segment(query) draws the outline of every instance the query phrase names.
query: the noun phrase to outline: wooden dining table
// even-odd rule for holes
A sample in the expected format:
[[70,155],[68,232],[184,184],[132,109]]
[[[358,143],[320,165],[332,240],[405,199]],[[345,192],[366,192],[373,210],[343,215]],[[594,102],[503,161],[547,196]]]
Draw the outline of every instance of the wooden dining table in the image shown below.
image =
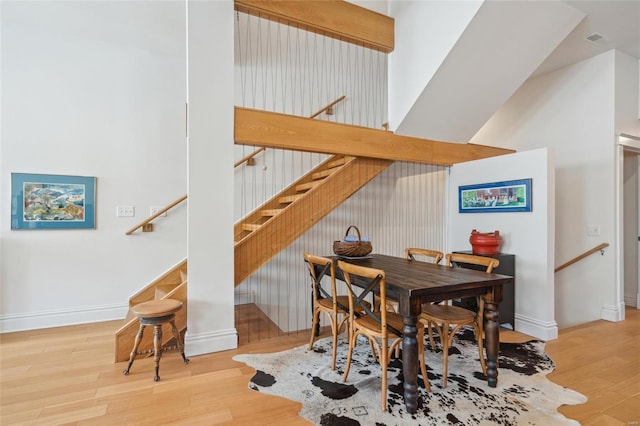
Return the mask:
[[[502,299],[503,285],[513,284],[513,277],[458,267],[451,267],[418,261],[409,261],[404,258],[377,254],[373,254],[362,258],[348,258],[332,256],[336,269],[336,278],[344,281],[343,272],[338,268],[337,259],[362,266],[384,270],[386,275],[386,296],[399,301],[399,312],[403,317],[403,330],[402,353],[404,384],[404,397],[406,409],[410,413],[415,413],[417,408],[417,380],[418,366],[417,325],[422,303],[466,297],[481,296],[484,300],[486,364],[488,386],[496,387],[498,378],[499,326],[499,304]],[[358,287],[358,279],[351,282]]]

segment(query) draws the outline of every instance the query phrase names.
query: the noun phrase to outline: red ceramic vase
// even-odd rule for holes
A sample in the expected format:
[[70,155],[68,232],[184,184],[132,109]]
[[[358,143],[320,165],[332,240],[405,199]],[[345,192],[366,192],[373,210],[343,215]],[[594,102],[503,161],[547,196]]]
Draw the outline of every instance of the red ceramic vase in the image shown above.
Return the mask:
[[488,233],[481,233],[474,229],[472,232],[469,240],[472,246],[472,253],[478,255],[492,255],[499,254],[501,245],[503,241],[498,230]]

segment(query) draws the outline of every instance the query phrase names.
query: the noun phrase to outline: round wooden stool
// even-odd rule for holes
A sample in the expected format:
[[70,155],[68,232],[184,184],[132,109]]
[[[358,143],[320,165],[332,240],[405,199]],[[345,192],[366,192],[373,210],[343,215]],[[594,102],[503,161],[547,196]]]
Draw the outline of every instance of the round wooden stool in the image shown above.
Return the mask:
[[139,318],[140,326],[130,357],[127,368],[123,372],[124,375],[128,375],[136,356],[140,354],[138,350],[146,326],[154,326],[154,352],[155,372],[154,381],[159,381],[159,364],[162,354],[163,349],[162,344],[162,325],[168,322],[171,326],[173,335],[176,340],[178,349],[180,350],[185,365],[190,361],[185,357],[184,350],[180,335],[175,324],[175,313],[182,309],[183,303],[177,300],[171,299],[163,299],[144,302],[136,305],[131,309],[135,316]]

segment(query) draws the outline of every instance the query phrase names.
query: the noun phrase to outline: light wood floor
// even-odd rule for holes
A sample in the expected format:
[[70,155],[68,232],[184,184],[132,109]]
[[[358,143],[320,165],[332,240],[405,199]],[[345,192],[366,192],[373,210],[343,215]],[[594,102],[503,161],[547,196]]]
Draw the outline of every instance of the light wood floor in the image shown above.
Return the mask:
[[[126,363],[113,364],[113,334],[122,322],[109,322],[7,334],[1,335],[0,398],[0,425],[43,425],[153,425],[170,424],[213,425],[223,424],[244,425],[306,425],[311,424],[296,416],[301,404],[249,390],[247,385],[254,372],[251,368],[230,359],[237,353],[261,353],[280,350],[307,343],[308,333],[282,337],[274,341],[242,345],[241,349],[195,357],[185,366],[176,352],[165,352],[160,367],[161,382],[153,382],[153,359],[136,360],[128,377],[121,374]],[[559,339],[547,344],[547,351],[557,364],[557,369],[549,376],[553,381],[585,394],[590,399],[586,404],[561,408],[562,413],[587,425],[637,425],[640,418],[640,316],[637,310],[627,309],[627,321],[619,323],[600,321],[561,332]],[[504,333],[504,339],[524,340],[518,333]]]

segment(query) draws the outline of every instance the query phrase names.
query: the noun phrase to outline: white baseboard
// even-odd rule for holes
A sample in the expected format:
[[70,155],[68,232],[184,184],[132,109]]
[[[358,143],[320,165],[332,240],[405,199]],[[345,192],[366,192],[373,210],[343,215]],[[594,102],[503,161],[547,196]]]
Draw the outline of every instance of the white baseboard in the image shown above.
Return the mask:
[[633,297],[629,296],[625,296],[624,299],[625,307],[628,306],[638,308],[640,305],[639,306],[640,300],[640,293]]
[[624,301],[618,305],[603,305],[601,309],[601,318],[608,321],[617,322],[625,320],[625,306]]
[[556,321],[543,321],[515,313],[515,330],[517,331],[545,341],[554,340],[558,338],[558,327]]
[[237,332],[235,328],[221,331],[205,333],[199,335],[195,335],[187,330],[185,337],[185,353],[188,357],[223,351],[237,348],[238,342]]
[[256,303],[255,300],[256,302],[255,292],[245,292],[241,293],[236,293],[234,296],[235,301],[235,305],[252,304]]
[[119,304],[115,305],[108,305],[79,308],[46,311],[17,314],[0,315],[0,332],[2,333],[41,329],[64,326],[113,320],[124,319],[128,310],[128,305],[124,304]]

